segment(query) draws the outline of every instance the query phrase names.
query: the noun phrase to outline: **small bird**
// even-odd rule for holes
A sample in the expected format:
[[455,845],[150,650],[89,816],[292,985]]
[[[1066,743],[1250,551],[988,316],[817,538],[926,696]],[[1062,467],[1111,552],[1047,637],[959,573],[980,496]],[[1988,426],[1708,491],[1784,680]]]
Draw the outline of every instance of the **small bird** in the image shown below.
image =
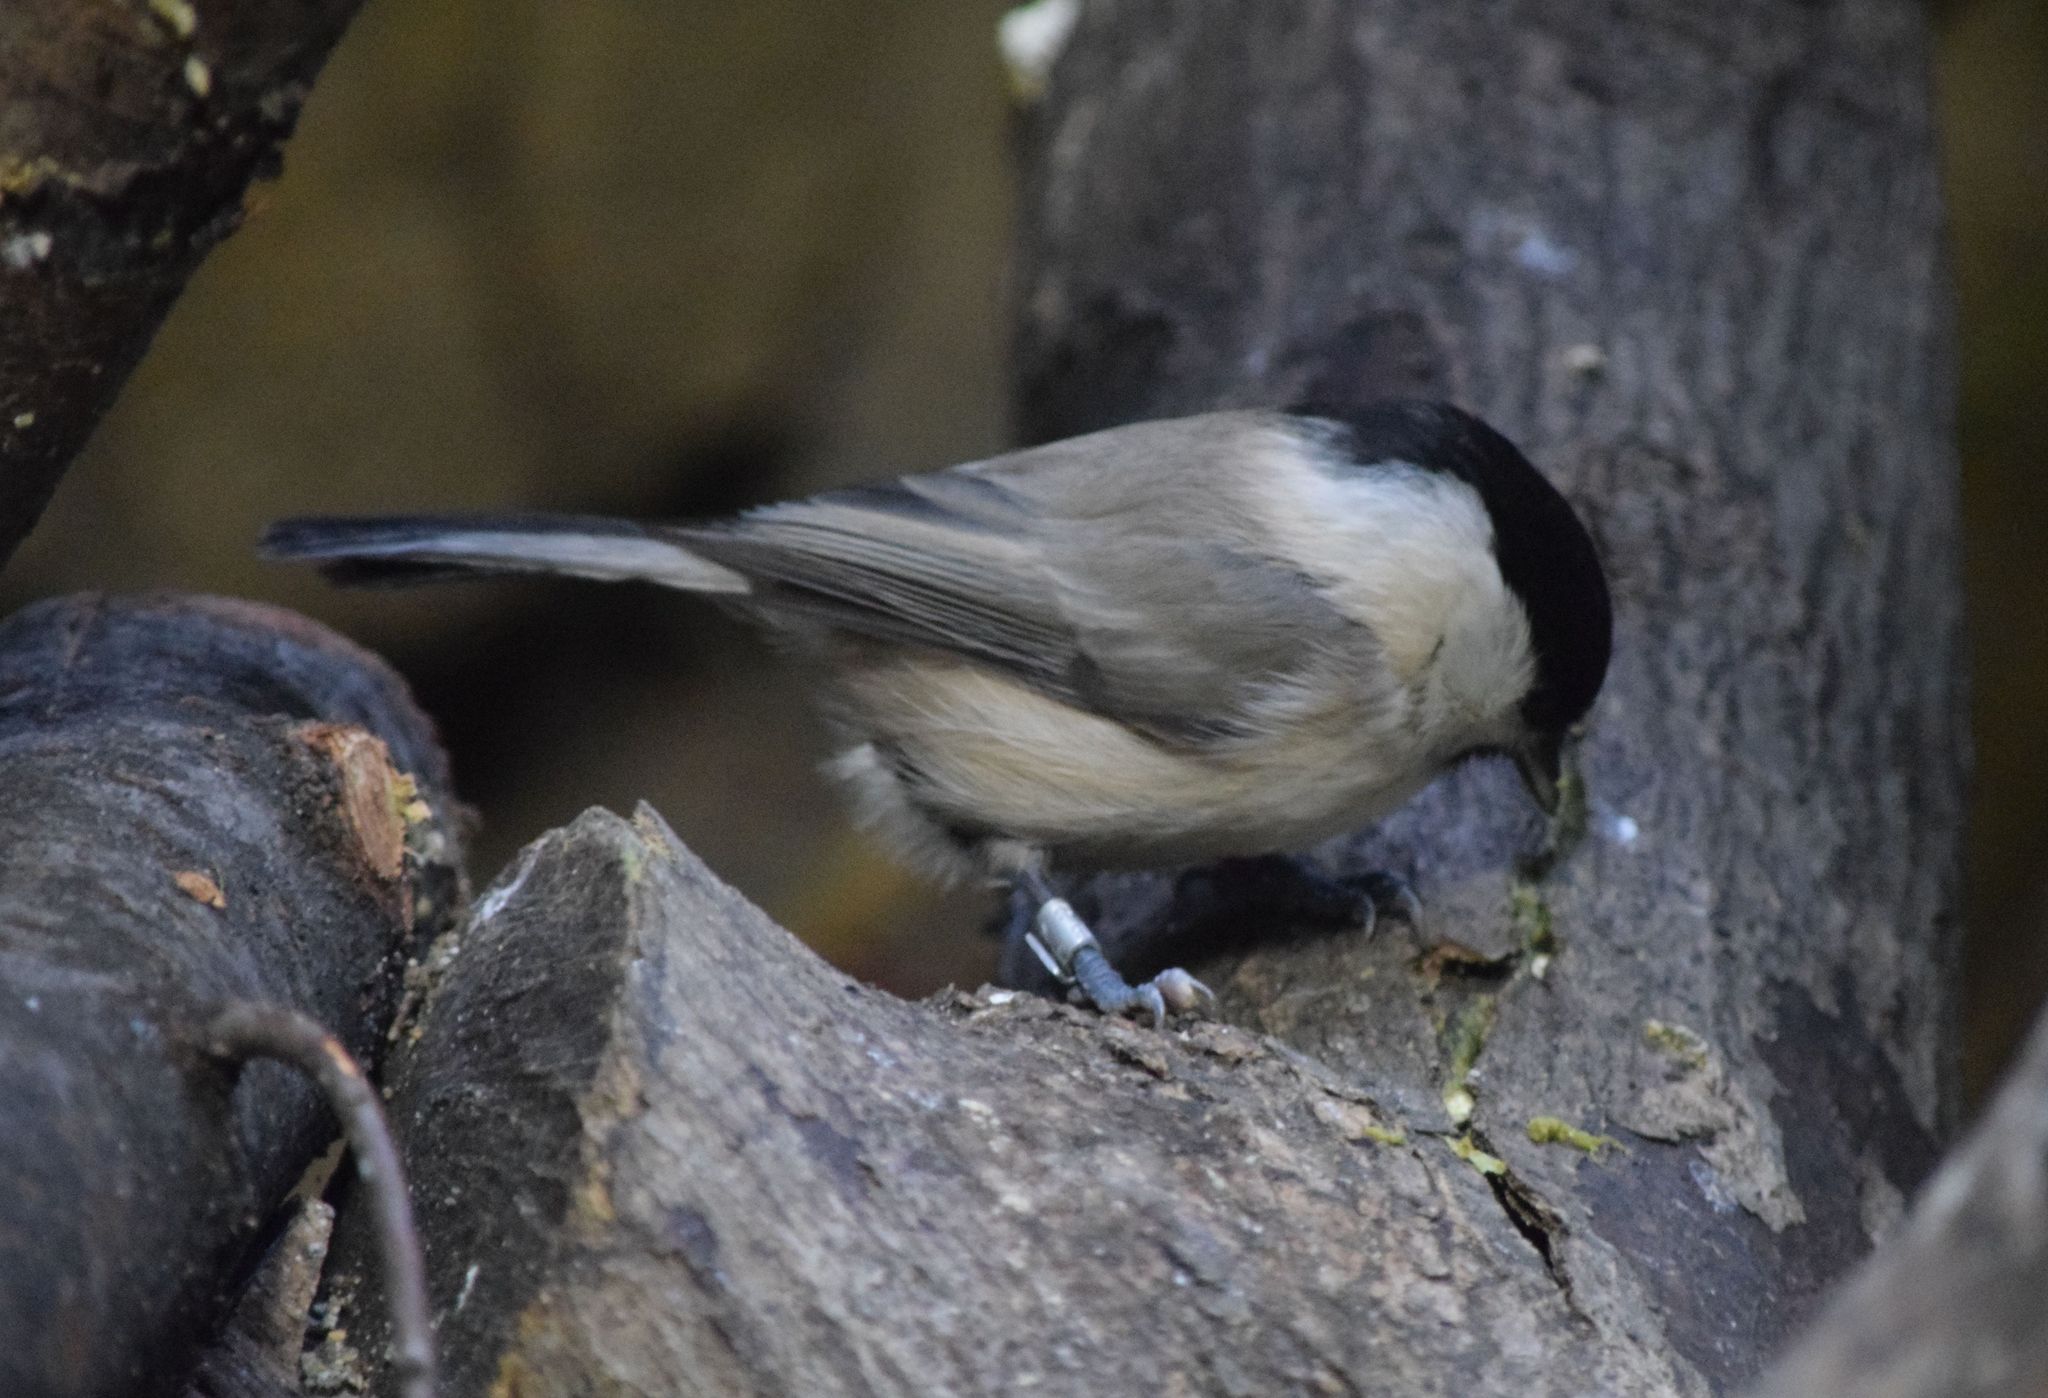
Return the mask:
[[1471,415],[1442,403],[1397,400],[1358,407],[1227,411],[1127,425],[963,465],[688,524],[529,515],[297,518],[272,525],[261,544],[269,558],[316,560],[338,582],[403,582],[460,574],[535,572],[654,583],[711,596],[814,665],[821,701],[850,744],[832,763],[864,818],[912,860],[940,873],[980,872],[1019,887],[1036,908],[1029,941],[1050,970],[1108,1014],[1194,1009],[1210,992],[1182,969],[1130,986],[1047,876],[1052,871],[1187,864],[1216,857],[1294,851],[1384,816],[1453,764],[1478,753],[1509,756],[1544,810],[1555,809],[1563,740],[1599,694],[1612,648],[1610,595],[1594,545],[1571,506],[1510,441]]

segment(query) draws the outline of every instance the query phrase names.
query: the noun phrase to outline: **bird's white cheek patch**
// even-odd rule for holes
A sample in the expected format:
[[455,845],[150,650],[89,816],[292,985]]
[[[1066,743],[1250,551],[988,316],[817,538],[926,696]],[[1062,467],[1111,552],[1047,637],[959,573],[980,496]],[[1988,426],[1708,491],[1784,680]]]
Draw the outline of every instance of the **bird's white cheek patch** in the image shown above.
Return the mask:
[[1320,466],[1290,450],[1274,452],[1267,469],[1294,477],[1294,489],[1276,489],[1261,496],[1267,526],[1284,555],[1298,560],[1323,583],[1339,609],[1371,629],[1400,680],[1411,684],[1438,655],[1452,620],[1476,604],[1505,605],[1508,600],[1493,559],[1491,526],[1476,492],[1455,478],[1402,463],[1387,463],[1366,469]]

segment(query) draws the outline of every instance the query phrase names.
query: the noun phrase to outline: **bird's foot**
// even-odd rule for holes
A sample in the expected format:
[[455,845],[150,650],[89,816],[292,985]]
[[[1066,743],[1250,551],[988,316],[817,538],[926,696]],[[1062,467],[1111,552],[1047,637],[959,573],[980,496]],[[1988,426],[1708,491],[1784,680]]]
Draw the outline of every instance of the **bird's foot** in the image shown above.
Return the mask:
[[1109,963],[1098,947],[1085,947],[1077,955],[1072,969],[1074,982],[1083,995],[1102,1013],[1116,1015],[1139,1011],[1150,1015],[1155,1028],[1163,1028],[1168,1011],[1186,1014],[1200,1010],[1216,998],[1208,986],[1181,968],[1169,968],[1143,984],[1133,987]]
[[1156,1028],[1163,1028],[1167,1012],[1192,1013],[1216,998],[1210,988],[1181,968],[1167,969],[1142,985],[1132,986],[1109,962],[1091,931],[1064,899],[1050,898],[1040,906],[1027,941],[1049,971],[1064,983],[1075,988],[1103,1014],[1120,1015],[1136,1011],[1149,1014]]

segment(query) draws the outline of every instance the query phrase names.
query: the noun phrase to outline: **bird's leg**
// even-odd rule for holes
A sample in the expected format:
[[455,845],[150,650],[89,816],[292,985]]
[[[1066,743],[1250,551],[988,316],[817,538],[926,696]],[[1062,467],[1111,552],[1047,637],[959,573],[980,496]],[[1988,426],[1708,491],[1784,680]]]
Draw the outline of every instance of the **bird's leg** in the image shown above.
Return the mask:
[[1149,1012],[1156,1027],[1162,1027],[1168,1009],[1186,1013],[1215,998],[1209,988],[1184,970],[1174,967],[1135,988],[1110,964],[1092,932],[1067,901],[1056,894],[1038,867],[1026,867],[1017,873],[1017,883],[1037,909],[1025,940],[1047,969],[1064,985],[1075,986],[1102,1013],[1116,1015],[1137,1009]]

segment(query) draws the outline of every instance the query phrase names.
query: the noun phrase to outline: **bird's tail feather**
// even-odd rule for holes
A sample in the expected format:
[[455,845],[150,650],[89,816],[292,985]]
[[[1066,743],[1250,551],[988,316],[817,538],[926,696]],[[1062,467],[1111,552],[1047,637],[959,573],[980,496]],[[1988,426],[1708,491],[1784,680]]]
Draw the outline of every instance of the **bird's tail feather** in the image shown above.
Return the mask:
[[750,590],[745,576],[693,553],[676,531],[635,522],[594,517],[534,515],[436,515],[384,517],[304,517],[279,521],[266,529],[259,547],[265,558],[316,561],[326,575],[340,583],[400,585],[454,576],[538,572],[607,580],[643,580],[690,591],[733,594]]

